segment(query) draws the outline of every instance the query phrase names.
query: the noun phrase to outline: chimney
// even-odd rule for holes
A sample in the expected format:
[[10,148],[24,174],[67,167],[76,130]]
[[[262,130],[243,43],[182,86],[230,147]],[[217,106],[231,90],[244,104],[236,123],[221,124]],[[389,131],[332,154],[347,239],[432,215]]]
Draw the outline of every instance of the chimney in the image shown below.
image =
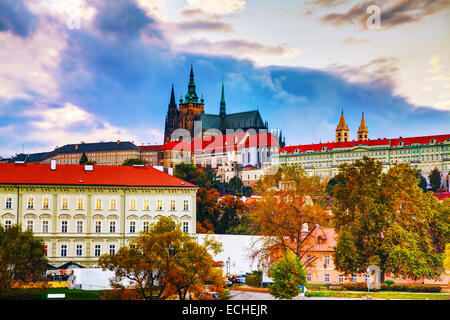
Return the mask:
[[57,170],[56,169],[56,160],[51,160],[50,165],[50,169],[53,171]]

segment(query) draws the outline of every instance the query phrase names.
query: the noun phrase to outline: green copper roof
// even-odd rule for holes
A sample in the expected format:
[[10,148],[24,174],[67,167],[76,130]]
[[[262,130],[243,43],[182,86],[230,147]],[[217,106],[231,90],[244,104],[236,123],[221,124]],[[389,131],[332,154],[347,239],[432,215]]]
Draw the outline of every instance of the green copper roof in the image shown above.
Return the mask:
[[198,97],[195,89],[196,87],[194,79],[193,64],[193,62],[191,62],[190,81],[189,79],[188,88],[188,92],[185,96],[185,103],[198,103]]

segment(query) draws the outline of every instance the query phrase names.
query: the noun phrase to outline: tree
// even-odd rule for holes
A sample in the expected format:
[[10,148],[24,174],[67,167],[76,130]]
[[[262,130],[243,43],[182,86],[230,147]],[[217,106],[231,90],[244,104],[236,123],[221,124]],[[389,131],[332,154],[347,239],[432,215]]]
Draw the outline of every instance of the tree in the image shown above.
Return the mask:
[[79,164],[82,165],[87,163],[88,161],[88,157],[87,157],[85,152],[83,152],[82,156],[81,156]]
[[334,260],[336,268],[346,274],[365,273],[368,265],[378,265],[382,272],[382,282],[386,272],[398,276],[407,276],[413,279],[438,277],[442,271],[443,251],[448,240],[449,217],[444,214],[445,209],[431,193],[425,193],[419,188],[415,170],[406,164],[401,164],[391,167],[387,173],[382,173],[382,163],[365,157],[351,165],[347,164],[341,165],[337,178],[345,180],[345,185],[337,185],[334,189],[333,217],[335,229],[338,235],[338,241],[334,251]]
[[344,184],[344,181],[340,180],[339,181],[336,177],[332,177],[334,178],[329,179],[326,188],[326,192],[329,196],[333,196],[333,190],[335,186],[335,185],[340,184]]
[[430,172],[429,177],[429,181],[431,188],[432,191],[435,191],[441,187],[441,174],[439,170],[436,167]]
[[9,291],[13,282],[29,282],[41,279],[45,272],[45,268],[48,261],[45,257],[45,246],[42,240],[34,237],[31,231],[22,231],[21,225],[15,225],[5,229],[0,224],[0,294],[4,293]]
[[179,225],[168,217],[161,217],[156,224],[152,224],[149,231],[143,232],[133,241],[129,247],[121,247],[115,255],[106,254],[100,257],[98,264],[104,269],[114,271],[115,276],[111,281],[111,286],[124,289],[123,280],[131,281],[131,287],[137,290],[142,299],[156,299],[163,300],[174,294],[178,295],[180,299],[185,299],[188,293],[196,294],[203,291],[206,281],[212,281],[219,288],[223,280],[214,268],[214,261],[208,251],[209,249],[216,253],[221,250],[221,244],[211,239],[207,239],[203,245],[199,245],[187,234],[182,232]]
[[299,258],[291,253],[288,253],[272,264],[269,275],[275,283],[269,285],[269,292],[275,297],[281,299],[291,299],[299,294],[300,292],[299,286],[304,285],[306,282],[305,271],[302,263]]
[[194,165],[189,163],[189,164],[183,162],[176,165],[175,168],[174,172],[174,176],[189,182],[194,183],[197,177],[197,169]]
[[143,165],[144,163],[143,159],[139,158],[129,158],[124,161],[122,165],[125,166],[139,165]]
[[202,233],[214,232],[214,228],[217,224],[218,219],[219,215],[219,207],[218,205],[219,193],[214,189],[207,190],[209,189],[202,187],[197,191],[197,197],[196,195],[197,203],[197,232]]
[[274,259],[290,252],[306,263],[306,267],[313,266],[315,258],[306,260],[306,256],[318,242],[322,232],[318,225],[327,225],[330,215],[323,207],[325,185],[321,183],[318,177],[307,175],[301,167],[284,166],[274,175],[267,175],[256,184],[255,189],[262,197],[249,205],[249,214],[254,234],[262,235],[260,248],[252,251],[252,258],[257,260],[261,266],[267,268]]
[[232,229],[236,228],[239,224],[241,216],[247,211],[247,208],[243,202],[239,199],[233,196],[227,196],[219,202],[219,216],[216,224],[214,227],[215,233],[221,234],[230,233]]
[[420,180],[419,181],[418,186],[425,192],[427,192],[427,185],[428,185],[426,180],[421,173],[420,169],[419,171],[418,169],[416,172],[416,178]]

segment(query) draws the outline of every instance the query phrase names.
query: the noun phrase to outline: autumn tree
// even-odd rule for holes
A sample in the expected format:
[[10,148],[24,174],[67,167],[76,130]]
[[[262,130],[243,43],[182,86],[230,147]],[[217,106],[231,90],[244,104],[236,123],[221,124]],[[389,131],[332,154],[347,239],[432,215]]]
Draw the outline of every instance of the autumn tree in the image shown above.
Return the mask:
[[[283,166],[275,175],[267,175],[254,186],[261,198],[249,205],[249,215],[252,221],[251,225],[255,234],[266,236],[261,238],[260,249],[252,249],[252,258],[257,260],[261,266],[266,267],[276,258],[290,252],[303,261],[312,248],[317,244],[322,233],[318,225],[328,225],[330,216],[323,206],[325,186],[317,176],[308,176],[301,167],[291,166]],[[305,267],[313,266],[315,258],[305,260]]]
[[220,196],[216,189],[209,189],[201,187],[197,192],[197,208],[196,212],[197,220],[197,233],[205,233],[214,232],[214,227],[217,223],[219,213],[218,200]]
[[306,282],[305,270],[302,263],[298,257],[289,252],[287,252],[284,256],[273,263],[270,269],[270,273],[269,274],[274,283],[269,285],[269,292],[275,297],[279,299],[292,299],[300,293],[300,289],[299,286],[304,285]]
[[406,164],[392,166],[387,173],[383,173],[382,163],[366,157],[351,164],[342,164],[337,178],[346,182],[334,188],[333,216],[335,229],[338,235],[338,241],[334,251],[334,260],[336,268],[346,274],[365,273],[368,265],[378,265],[382,272],[382,282],[386,273],[401,276],[407,276],[414,279],[438,277],[442,273],[443,255],[445,245],[449,238],[449,219],[448,210],[430,193],[424,193],[419,187],[415,171]]
[[40,280],[45,273],[45,268],[48,261],[45,257],[45,249],[43,241],[33,236],[32,232],[22,230],[20,225],[15,225],[8,228],[3,228],[0,224],[0,294],[10,291],[12,283],[17,282],[30,282]]
[[420,179],[419,180],[418,186],[425,192],[427,192],[427,181],[423,175],[422,175],[420,170],[417,170],[416,173],[416,178]]
[[130,286],[136,289],[142,299],[155,299],[164,300],[175,293],[181,299],[185,299],[188,293],[198,293],[204,290],[205,282],[212,281],[219,288],[223,280],[214,269],[214,262],[208,250],[218,253],[221,249],[221,244],[209,238],[201,246],[186,233],[182,232],[180,226],[168,217],[161,217],[156,224],[152,224],[149,231],[140,233],[139,237],[132,241],[130,246],[121,247],[115,255],[106,254],[100,257],[98,264],[104,269],[114,271],[115,275],[111,282],[112,287],[124,289],[126,281],[131,282]]
[[431,188],[432,191],[435,191],[441,187],[441,174],[439,170],[435,167],[430,173],[428,179],[429,177],[429,181]]

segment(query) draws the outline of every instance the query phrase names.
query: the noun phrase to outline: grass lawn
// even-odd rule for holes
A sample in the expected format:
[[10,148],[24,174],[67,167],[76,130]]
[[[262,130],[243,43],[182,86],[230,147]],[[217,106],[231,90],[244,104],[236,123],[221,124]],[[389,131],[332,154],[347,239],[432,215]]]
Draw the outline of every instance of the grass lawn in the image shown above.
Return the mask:
[[308,291],[305,296],[316,297],[326,297],[349,298],[355,298],[370,297],[382,299],[407,299],[430,300],[450,300],[450,295],[447,293],[422,293],[400,292],[389,291],[375,292],[362,292],[340,291]]
[[65,299],[48,299],[51,300],[100,300],[100,297],[103,293],[103,291],[90,291],[74,289],[62,288],[49,288],[48,290],[34,289],[13,289],[11,294],[7,296],[0,296],[0,300],[47,300],[47,294],[61,293],[65,293]]

